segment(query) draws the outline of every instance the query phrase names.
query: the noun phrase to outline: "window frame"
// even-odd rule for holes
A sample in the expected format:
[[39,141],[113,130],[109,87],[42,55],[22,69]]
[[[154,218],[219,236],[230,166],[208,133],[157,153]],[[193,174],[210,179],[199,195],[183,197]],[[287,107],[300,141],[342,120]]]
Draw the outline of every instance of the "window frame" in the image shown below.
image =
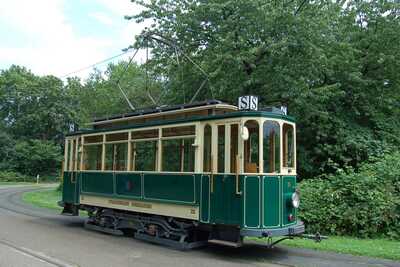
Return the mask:
[[[296,130],[296,124],[285,121],[281,121],[281,174],[286,175],[296,175],[297,173],[297,152],[296,154],[297,149]],[[284,142],[284,137],[283,128],[284,124],[290,125],[292,127],[293,133],[293,167],[284,166],[284,146],[286,145]]]

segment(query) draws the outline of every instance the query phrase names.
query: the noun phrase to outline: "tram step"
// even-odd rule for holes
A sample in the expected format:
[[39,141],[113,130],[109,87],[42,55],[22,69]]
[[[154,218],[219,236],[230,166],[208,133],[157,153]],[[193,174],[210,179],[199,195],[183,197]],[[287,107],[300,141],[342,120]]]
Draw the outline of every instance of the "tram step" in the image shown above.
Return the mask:
[[63,209],[62,213],[61,214],[65,216],[77,216],[79,215],[79,211],[77,207],[75,206],[69,205],[71,204],[66,204]]
[[227,246],[237,248],[242,246],[243,245],[242,242],[235,242],[223,240],[215,239],[212,239],[208,240],[208,242],[214,244]]
[[118,236],[122,236],[124,235],[122,231],[120,230],[113,229],[109,228],[102,227],[97,225],[95,225],[87,221],[85,221],[84,227],[87,229],[101,232],[109,234]]
[[169,239],[156,237],[147,235],[147,234],[137,232],[134,236],[136,240],[137,239],[157,244],[166,245],[175,249],[182,250],[187,250],[196,248],[204,246],[208,243],[205,241],[185,242],[181,242]]

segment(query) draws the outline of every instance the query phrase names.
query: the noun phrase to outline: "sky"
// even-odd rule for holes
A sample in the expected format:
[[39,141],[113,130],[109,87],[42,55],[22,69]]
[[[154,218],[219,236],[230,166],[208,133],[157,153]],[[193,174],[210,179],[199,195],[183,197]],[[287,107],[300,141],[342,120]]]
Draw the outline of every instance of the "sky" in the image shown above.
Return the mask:
[[[53,75],[62,77],[69,73],[121,53],[121,49],[126,48],[134,42],[134,36],[140,33],[144,28],[145,24],[136,24],[133,20],[129,21],[124,19],[124,15],[132,15],[140,12],[140,8],[129,0],[0,0],[0,69],[6,69],[13,64],[24,66],[37,75]],[[84,79],[91,70],[89,69],[73,74]],[[143,62],[144,58],[144,50],[138,54],[136,61]],[[128,58],[131,54],[127,54],[122,57],[114,60],[114,62]],[[97,66],[103,70],[107,64]]]

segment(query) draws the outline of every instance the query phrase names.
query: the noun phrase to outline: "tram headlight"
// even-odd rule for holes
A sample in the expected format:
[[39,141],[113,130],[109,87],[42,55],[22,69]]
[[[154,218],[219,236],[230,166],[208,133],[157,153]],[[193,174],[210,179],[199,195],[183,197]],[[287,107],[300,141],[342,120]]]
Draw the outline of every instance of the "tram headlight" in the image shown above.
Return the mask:
[[300,195],[298,191],[297,190],[292,194],[291,198],[292,202],[292,206],[295,208],[298,208],[300,204]]

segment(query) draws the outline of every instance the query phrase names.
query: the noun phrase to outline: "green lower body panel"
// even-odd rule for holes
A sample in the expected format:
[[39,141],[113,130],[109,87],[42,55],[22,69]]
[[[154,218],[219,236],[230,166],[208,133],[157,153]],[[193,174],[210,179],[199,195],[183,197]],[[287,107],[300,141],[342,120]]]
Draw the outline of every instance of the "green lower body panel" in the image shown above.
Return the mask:
[[174,174],[144,174],[144,199],[177,202],[192,204],[196,203],[196,175],[181,174],[180,175]]
[[201,175],[190,174],[158,173],[102,172],[82,172],[81,193],[85,194],[116,198],[130,199],[128,198],[151,201],[164,202],[178,204],[198,205],[200,197],[200,181]]
[[63,187],[62,198],[62,202],[70,204],[79,204],[79,189],[80,177],[80,173],[74,172],[64,172],[63,177]]
[[282,226],[291,225],[296,223],[296,220],[289,221],[289,217],[292,216],[296,217],[296,209],[292,206],[291,201],[292,194],[295,192],[296,188],[296,177],[294,176],[283,176],[282,179]]
[[185,213],[187,218],[194,218],[204,223],[239,229],[245,233],[253,234],[266,233],[284,233],[279,229],[290,229],[298,224],[296,211],[291,202],[291,197],[296,188],[296,177],[271,175],[265,176],[250,175],[246,176],[241,175],[237,178],[234,174],[223,175],[199,174],[121,172],[120,172],[64,172],[62,201],[67,204],[80,205],[80,194],[87,196],[98,197],[97,201],[114,204],[121,200],[129,203],[129,207],[143,206],[142,202],[161,203],[183,206],[188,206],[189,215]]
[[116,194],[119,196],[142,198],[143,193],[142,182],[142,175],[140,174],[118,173],[115,174],[116,186]]

